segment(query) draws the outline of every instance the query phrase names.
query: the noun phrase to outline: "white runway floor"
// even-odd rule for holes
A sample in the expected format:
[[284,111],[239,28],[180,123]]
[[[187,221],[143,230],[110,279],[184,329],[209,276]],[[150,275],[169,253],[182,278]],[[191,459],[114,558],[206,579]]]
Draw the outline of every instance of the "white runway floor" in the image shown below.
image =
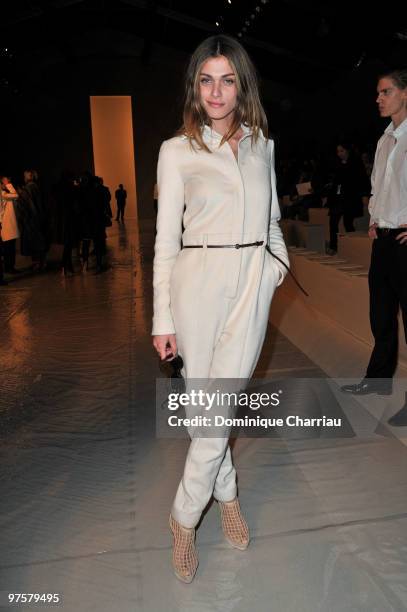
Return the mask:
[[[187,441],[155,438],[155,378],[160,375],[156,354],[151,348],[151,277],[153,232],[147,224],[138,240],[135,223],[128,222],[126,227],[109,229],[111,269],[99,276],[78,274],[66,280],[57,272],[22,278],[0,290],[0,390],[1,465],[0,572],[1,610],[13,610],[6,605],[6,593],[59,593],[62,599],[59,609],[67,612],[396,612],[407,610],[407,448],[385,428],[373,429],[369,435],[315,439],[237,438],[232,455],[238,470],[240,499],[251,530],[252,542],[245,553],[229,547],[222,538],[217,504],[211,504],[196,534],[200,563],[194,583],[183,585],[172,574],[168,515],[185,459]],[[324,378],[319,368],[271,327],[255,377]],[[350,402],[348,415],[359,406]],[[21,610],[39,609],[25,604]]]

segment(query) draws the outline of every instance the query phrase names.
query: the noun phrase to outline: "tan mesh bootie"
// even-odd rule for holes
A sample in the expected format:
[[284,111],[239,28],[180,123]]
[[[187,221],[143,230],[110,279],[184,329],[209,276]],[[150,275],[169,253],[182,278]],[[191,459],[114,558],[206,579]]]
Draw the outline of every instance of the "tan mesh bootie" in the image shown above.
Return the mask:
[[174,572],[178,579],[186,583],[190,583],[194,578],[198,565],[198,559],[195,544],[195,528],[186,528],[181,525],[170,515],[169,520],[169,525],[174,537],[173,554],[173,564]]
[[236,498],[230,502],[218,502],[221,510],[222,527],[225,538],[232,546],[240,550],[245,550],[250,542],[248,526],[243,516],[242,515],[238,499]]

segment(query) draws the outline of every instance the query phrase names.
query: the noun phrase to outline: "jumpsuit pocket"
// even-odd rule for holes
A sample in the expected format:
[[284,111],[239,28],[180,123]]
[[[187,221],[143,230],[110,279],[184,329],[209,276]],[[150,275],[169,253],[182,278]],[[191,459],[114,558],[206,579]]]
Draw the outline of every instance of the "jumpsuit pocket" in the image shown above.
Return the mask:
[[276,286],[278,284],[282,276],[282,274],[280,268],[277,263],[274,257],[266,247],[266,255],[265,255],[268,259],[269,260],[269,264],[272,268],[275,282]]

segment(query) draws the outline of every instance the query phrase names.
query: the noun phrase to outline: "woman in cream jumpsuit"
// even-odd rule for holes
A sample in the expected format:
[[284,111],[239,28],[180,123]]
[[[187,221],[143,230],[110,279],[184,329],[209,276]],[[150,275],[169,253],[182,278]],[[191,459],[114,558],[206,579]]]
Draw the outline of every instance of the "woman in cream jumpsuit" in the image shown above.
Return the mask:
[[[267,327],[270,304],[275,289],[283,280],[286,270],[267,250],[266,246],[288,265],[288,256],[278,223],[280,217],[274,171],[274,144],[260,133],[256,142],[252,137],[252,128],[242,122],[236,157],[228,141],[221,144],[222,136],[209,125],[202,125],[202,140],[209,151],[192,145],[185,134],[163,142],[159,156],[157,177],[158,189],[158,210],[154,265],[154,313],[152,336],[176,335],[176,347],[184,362],[183,376],[187,379],[249,379],[252,375],[261,351]],[[212,494],[221,506],[223,530],[228,541],[237,548],[245,548],[248,543],[248,530],[237,503],[236,473],[232,461],[227,436],[221,437],[193,437],[188,452],[183,476],[178,488],[170,516],[170,523],[174,536],[174,570],[179,579],[190,582],[196,570],[197,560],[194,544],[194,530]],[[219,41],[241,46],[227,37],[219,36],[212,39]],[[225,59],[226,51],[220,52],[216,53]],[[252,245],[233,247],[220,245]]]

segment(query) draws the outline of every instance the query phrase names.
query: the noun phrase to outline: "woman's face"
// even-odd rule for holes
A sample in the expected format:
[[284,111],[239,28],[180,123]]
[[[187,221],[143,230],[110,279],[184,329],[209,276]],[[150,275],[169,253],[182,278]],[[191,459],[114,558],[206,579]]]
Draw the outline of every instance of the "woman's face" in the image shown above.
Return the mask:
[[341,161],[347,161],[347,160],[349,156],[349,152],[347,149],[340,145],[338,145],[337,148],[337,155]]
[[223,56],[208,59],[202,66],[199,76],[199,87],[201,103],[210,119],[215,120],[222,120],[233,113],[236,105],[237,93],[236,76],[227,58]]

